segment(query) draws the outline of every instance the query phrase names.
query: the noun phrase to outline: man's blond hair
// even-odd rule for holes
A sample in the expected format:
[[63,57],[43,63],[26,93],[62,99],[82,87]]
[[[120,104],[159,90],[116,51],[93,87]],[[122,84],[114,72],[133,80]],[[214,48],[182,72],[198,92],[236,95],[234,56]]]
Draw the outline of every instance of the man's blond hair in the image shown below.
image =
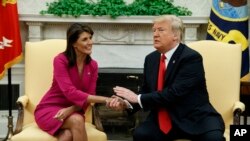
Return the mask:
[[179,38],[179,42],[181,42],[183,34],[183,31],[184,29],[182,20],[178,17],[174,15],[162,15],[164,16],[160,16],[155,19],[154,19],[153,23],[157,23],[166,21],[171,23],[172,31],[177,34],[177,35]]

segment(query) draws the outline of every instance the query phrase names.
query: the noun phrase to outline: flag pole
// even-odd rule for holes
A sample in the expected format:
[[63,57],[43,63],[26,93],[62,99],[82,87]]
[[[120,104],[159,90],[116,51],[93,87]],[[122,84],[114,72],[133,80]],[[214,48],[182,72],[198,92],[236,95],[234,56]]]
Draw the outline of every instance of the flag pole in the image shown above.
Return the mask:
[[6,138],[2,141],[10,141],[10,140],[13,135],[13,123],[12,108],[12,89],[11,74],[11,68],[9,68],[8,71],[8,99],[9,105],[8,103],[9,108],[8,106],[9,110],[8,123],[7,128],[8,126],[8,130]]

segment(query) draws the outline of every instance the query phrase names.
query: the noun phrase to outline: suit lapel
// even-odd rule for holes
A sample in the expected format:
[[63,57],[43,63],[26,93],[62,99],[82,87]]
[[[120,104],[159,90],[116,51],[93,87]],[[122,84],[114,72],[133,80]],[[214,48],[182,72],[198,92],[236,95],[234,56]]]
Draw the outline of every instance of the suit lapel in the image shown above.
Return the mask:
[[165,82],[169,82],[170,80],[171,74],[172,74],[175,72],[173,71],[177,63],[182,52],[184,48],[184,45],[180,43],[180,45],[179,45],[174,53],[171,58],[169,62],[168,61],[167,71],[165,77]]
[[[177,64],[179,60],[180,55],[181,55],[183,50],[185,46],[182,44],[180,44],[177,48],[173,55],[168,63],[167,70],[165,77],[165,82],[168,82],[163,85],[165,85],[169,82],[171,81],[171,76],[173,76],[172,74],[174,73],[175,67]],[[159,69],[160,55],[161,55],[160,53],[156,51],[156,54],[149,60],[151,65],[150,65],[146,68],[153,74],[149,74],[151,78],[152,81],[151,82],[152,87],[156,90],[157,88],[158,73]]]
[[155,60],[153,60],[153,64],[151,65],[153,65],[151,69],[154,69],[152,70],[153,74],[151,75],[152,77],[151,81],[152,80],[153,87],[156,91],[157,88],[158,78],[159,65],[160,61],[160,55],[161,55],[158,51],[157,54],[153,59]]

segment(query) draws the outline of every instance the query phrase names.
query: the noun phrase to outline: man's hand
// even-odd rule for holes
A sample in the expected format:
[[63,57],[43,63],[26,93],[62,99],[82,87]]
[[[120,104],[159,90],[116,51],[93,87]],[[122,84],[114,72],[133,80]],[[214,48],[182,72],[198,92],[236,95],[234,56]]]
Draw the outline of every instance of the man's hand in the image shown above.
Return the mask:
[[139,96],[130,90],[126,88],[117,86],[113,88],[113,89],[116,94],[117,95],[121,97],[126,99],[127,100],[132,103],[138,103],[138,99],[136,98]]
[[106,106],[111,109],[116,110],[122,110],[127,109],[128,106],[127,105],[125,101],[121,98],[117,96],[113,95],[111,98],[113,99],[111,100],[106,102]]

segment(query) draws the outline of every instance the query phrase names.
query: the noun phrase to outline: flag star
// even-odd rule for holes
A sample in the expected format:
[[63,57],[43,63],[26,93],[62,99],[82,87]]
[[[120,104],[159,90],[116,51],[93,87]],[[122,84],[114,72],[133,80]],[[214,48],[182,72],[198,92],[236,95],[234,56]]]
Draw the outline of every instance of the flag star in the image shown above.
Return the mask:
[[3,49],[3,42],[0,42],[0,49]]
[[4,49],[4,47],[12,47],[11,42],[12,44],[13,40],[7,39],[7,38],[3,36],[2,38],[2,42],[0,42],[0,49]]

